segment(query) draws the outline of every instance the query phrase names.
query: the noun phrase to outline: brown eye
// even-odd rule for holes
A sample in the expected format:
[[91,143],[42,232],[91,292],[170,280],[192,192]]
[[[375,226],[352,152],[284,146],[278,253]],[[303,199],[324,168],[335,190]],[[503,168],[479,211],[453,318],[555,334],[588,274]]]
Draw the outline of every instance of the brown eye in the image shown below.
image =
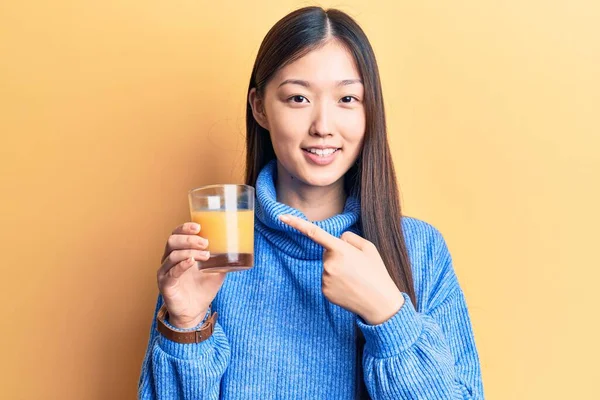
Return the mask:
[[292,96],[289,100],[295,103],[303,103],[305,99],[307,103],[308,101],[305,97],[300,95],[295,95],[297,96]]
[[344,103],[350,103],[354,100],[356,101],[357,99],[355,97],[351,96],[344,96],[340,101]]

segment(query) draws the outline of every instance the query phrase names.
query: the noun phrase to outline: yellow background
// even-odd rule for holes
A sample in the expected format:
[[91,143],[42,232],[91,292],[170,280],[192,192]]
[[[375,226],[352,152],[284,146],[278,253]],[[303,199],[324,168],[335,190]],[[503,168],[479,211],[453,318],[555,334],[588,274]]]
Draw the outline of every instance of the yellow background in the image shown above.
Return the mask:
[[[291,10],[313,3],[294,1],[213,2],[196,0],[108,1],[4,1],[0,6],[0,64],[1,278],[0,397],[8,399],[134,399],[156,294],[155,274],[166,238],[174,227],[189,219],[186,190],[202,184],[241,180],[246,87],[258,46],[271,25]],[[488,399],[599,399],[598,253],[600,150],[600,7],[596,1],[420,1],[321,2],[325,6],[337,6],[353,15],[369,34],[380,64],[393,150],[406,213],[434,224],[446,237],[469,305],[482,364],[485,389]]]

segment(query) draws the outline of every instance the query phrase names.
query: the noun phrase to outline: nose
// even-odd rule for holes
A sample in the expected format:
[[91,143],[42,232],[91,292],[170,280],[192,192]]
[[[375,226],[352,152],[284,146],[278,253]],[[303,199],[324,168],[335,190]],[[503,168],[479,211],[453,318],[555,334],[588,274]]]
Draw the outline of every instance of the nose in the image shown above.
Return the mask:
[[319,106],[314,108],[313,120],[311,126],[309,133],[313,136],[323,137],[332,135],[331,117],[331,113],[327,105],[322,102]]

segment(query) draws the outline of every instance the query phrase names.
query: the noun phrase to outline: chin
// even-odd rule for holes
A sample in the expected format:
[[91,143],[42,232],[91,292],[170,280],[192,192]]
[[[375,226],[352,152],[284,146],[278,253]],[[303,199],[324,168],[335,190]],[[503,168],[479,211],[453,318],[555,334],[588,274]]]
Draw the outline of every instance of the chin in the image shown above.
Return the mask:
[[346,170],[335,165],[331,165],[327,167],[322,167],[307,165],[301,162],[296,165],[288,171],[280,160],[278,160],[280,167],[295,179],[299,180],[306,185],[317,187],[327,187],[335,184],[342,179],[347,171]]
[[304,182],[308,185],[316,187],[327,187],[332,185],[336,183],[338,180],[332,179],[323,180],[325,179],[319,179],[321,180],[311,180]]
[[336,183],[343,178],[344,175],[339,173],[331,173],[325,174],[317,172],[317,174],[311,173],[313,174],[304,174],[304,176],[299,176],[298,178],[308,185],[318,187],[325,187],[330,186]]

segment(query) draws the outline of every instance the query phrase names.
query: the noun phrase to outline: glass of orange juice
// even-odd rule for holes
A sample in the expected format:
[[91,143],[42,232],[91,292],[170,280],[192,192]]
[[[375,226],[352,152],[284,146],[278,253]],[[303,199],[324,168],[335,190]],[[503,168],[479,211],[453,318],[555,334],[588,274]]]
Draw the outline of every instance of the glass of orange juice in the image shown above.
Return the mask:
[[206,261],[197,261],[198,267],[206,272],[228,272],[246,270],[254,266],[254,212],[255,190],[252,186],[237,184],[222,184],[206,186],[190,190],[188,194],[192,221],[200,224],[201,229],[198,235],[207,239],[210,258]]

